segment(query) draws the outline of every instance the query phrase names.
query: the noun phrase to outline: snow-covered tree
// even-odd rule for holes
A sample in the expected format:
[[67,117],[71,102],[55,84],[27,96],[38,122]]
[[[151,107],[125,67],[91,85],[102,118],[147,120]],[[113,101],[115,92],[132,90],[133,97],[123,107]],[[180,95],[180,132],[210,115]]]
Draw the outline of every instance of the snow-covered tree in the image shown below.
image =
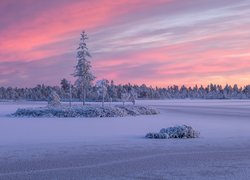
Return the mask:
[[48,101],[48,106],[51,107],[57,107],[61,105],[60,98],[58,94],[56,93],[57,92],[52,90],[49,96]]
[[137,94],[134,89],[131,89],[129,93],[130,94],[130,98],[129,99],[133,104],[134,105],[135,105],[135,101],[137,97]]
[[[129,84],[121,85],[122,84],[116,85],[112,82],[107,86],[107,94],[104,99],[112,98],[112,100],[117,101],[122,99],[123,102],[133,102],[130,94],[133,90],[136,95],[135,98],[144,99],[166,98],[169,99],[186,99],[184,98],[200,99],[250,99],[250,85],[243,87],[238,87],[236,83],[234,86],[227,85],[223,87],[220,85],[212,84],[205,87],[201,86],[188,87],[182,86],[179,89],[178,86],[170,86],[166,88],[162,88],[158,87],[155,88],[144,85],[133,85]],[[51,91],[56,91],[60,98],[64,99],[68,99],[70,94],[72,95],[72,99],[82,99],[81,92],[77,87],[73,85],[70,86],[67,84],[71,82],[62,81],[61,87],[57,86],[45,86],[44,84],[38,85],[32,88],[22,88],[4,87],[0,87],[0,99],[7,99],[13,100],[22,99],[39,101],[41,100],[43,101],[47,99]],[[98,100],[98,87],[94,86],[87,89],[89,90],[87,94],[88,99],[94,100]],[[71,87],[72,93],[70,91],[69,87]]]
[[75,67],[74,77],[78,78],[77,79],[75,83],[78,89],[81,93],[82,101],[83,101],[83,105],[85,105],[86,97],[86,95],[91,86],[93,81],[95,78],[91,71],[91,64],[88,58],[91,57],[87,47],[86,41],[88,38],[84,30],[81,34],[81,36],[79,46],[77,49],[77,64]]
[[97,91],[98,95],[102,97],[102,105],[104,108],[104,101],[105,97],[107,94],[108,87],[109,83],[109,81],[105,79],[101,79],[103,80],[98,80],[96,83]]
[[246,97],[249,98],[250,98],[250,85],[247,85],[244,89],[243,91]]
[[132,102],[134,106],[135,104],[135,100],[137,96],[137,93],[133,90],[135,89],[131,89],[129,92],[125,92],[121,94],[121,99],[123,103],[124,106],[125,104],[125,102]]
[[236,83],[233,87],[233,90],[231,98],[236,99],[236,98],[240,98],[239,95],[239,89]]
[[61,83],[61,88],[66,92],[68,92],[70,88],[70,83],[67,79],[63,78],[65,79],[62,79],[60,85]]
[[125,105],[125,101],[126,102],[129,100],[130,94],[126,92],[125,93],[121,93],[121,99],[123,103],[123,107]]
[[117,92],[118,94],[117,89],[115,85],[113,80],[111,80],[111,82],[109,86],[108,87],[108,94],[110,99],[109,99],[111,103],[113,100],[113,99],[117,99],[118,97]]

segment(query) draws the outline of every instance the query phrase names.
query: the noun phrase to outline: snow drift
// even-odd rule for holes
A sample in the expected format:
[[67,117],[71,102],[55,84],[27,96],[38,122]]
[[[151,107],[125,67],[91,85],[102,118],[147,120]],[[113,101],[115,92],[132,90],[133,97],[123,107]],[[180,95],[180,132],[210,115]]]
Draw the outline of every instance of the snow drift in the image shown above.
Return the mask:
[[85,106],[75,106],[71,107],[67,106],[53,107],[47,107],[29,108],[25,108],[17,109],[17,111],[13,114],[12,115],[16,117],[61,117],[59,118],[68,117],[121,117],[128,116],[147,115],[151,115],[158,114],[157,110],[147,106],[135,106],[131,105],[121,106],[105,106],[103,107],[95,105],[87,105]]
[[146,136],[146,138],[157,139],[161,139],[178,138],[198,138],[200,133],[199,132],[194,130],[191,126],[183,125],[179,126],[177,126],[165,128],[161,129],[159,133],[148,133]]

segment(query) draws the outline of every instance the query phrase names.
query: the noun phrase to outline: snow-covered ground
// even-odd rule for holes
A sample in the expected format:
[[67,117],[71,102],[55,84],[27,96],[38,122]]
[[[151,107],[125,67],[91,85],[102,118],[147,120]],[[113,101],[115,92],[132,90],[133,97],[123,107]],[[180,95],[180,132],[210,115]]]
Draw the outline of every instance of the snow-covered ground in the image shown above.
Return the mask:
[[[42,102],[0,102],[0,179],[250,179],[250,101],[244,100],[169,100],[147,101],[137,101],[137,104],[153,106],[160,110],[160,115],[112,118],[16,118],[7,116],[18,108],[23,107],[38,107],[46,104]],[[158,132],[160,129],[180,124],[187,124],[200,132],[200,138],[194,139],[147,139],[143,137],[149,132]]]

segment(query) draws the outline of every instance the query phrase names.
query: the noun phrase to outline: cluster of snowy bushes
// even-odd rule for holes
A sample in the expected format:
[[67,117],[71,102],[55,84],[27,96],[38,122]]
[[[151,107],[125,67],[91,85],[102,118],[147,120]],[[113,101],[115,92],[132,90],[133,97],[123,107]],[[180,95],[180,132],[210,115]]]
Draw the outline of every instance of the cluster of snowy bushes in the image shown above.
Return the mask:
[[194,130],[191,126],[183,125],[179,125],[181,126],[177,126],[165,128],[161,129],[159,133],[148,133],[146,136],[146,138],[157,139],[161,139],[178,138],[195,138],[199,137],[200,133],[199,132]]
[[50,106],[46,107],[34,108],[26,108],[18,109],[13,115],[13,116],[20,117],[119,117],[128,116],[147,115],[151,115],[158,114],[158,111],[150,107],[144,106],[135,106],[131,105],[121,106],[123,105],[117,106],[104,106],[104,107],[96,105],[86,105],[84,106],[71,106],[73,107],[65,106],[52,107]]

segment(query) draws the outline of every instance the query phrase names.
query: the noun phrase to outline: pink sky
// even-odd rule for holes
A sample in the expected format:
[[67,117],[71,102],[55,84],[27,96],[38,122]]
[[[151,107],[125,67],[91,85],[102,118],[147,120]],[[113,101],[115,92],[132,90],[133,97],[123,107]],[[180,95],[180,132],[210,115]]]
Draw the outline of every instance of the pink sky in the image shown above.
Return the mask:
[[188,85],[216,83],[224,85],[237,83],[242,86],[250,83],[250,0],[190,0],[186,1],[176,0],[120,0],[116,1],[110,0],[47,0],[40,1],[34,0],[0,0],[0,7],[0,86],[34,86],[41,83],[48,85],[58,85],[62,77],[75,81],[71,75],[76,61],[75,55],[81,31],[85,30],[89,36],[88,45],[92,56],[91,60],[94,74],[99,78],[113,79],[117,83],[147,84],[155,86],[182,85]]

